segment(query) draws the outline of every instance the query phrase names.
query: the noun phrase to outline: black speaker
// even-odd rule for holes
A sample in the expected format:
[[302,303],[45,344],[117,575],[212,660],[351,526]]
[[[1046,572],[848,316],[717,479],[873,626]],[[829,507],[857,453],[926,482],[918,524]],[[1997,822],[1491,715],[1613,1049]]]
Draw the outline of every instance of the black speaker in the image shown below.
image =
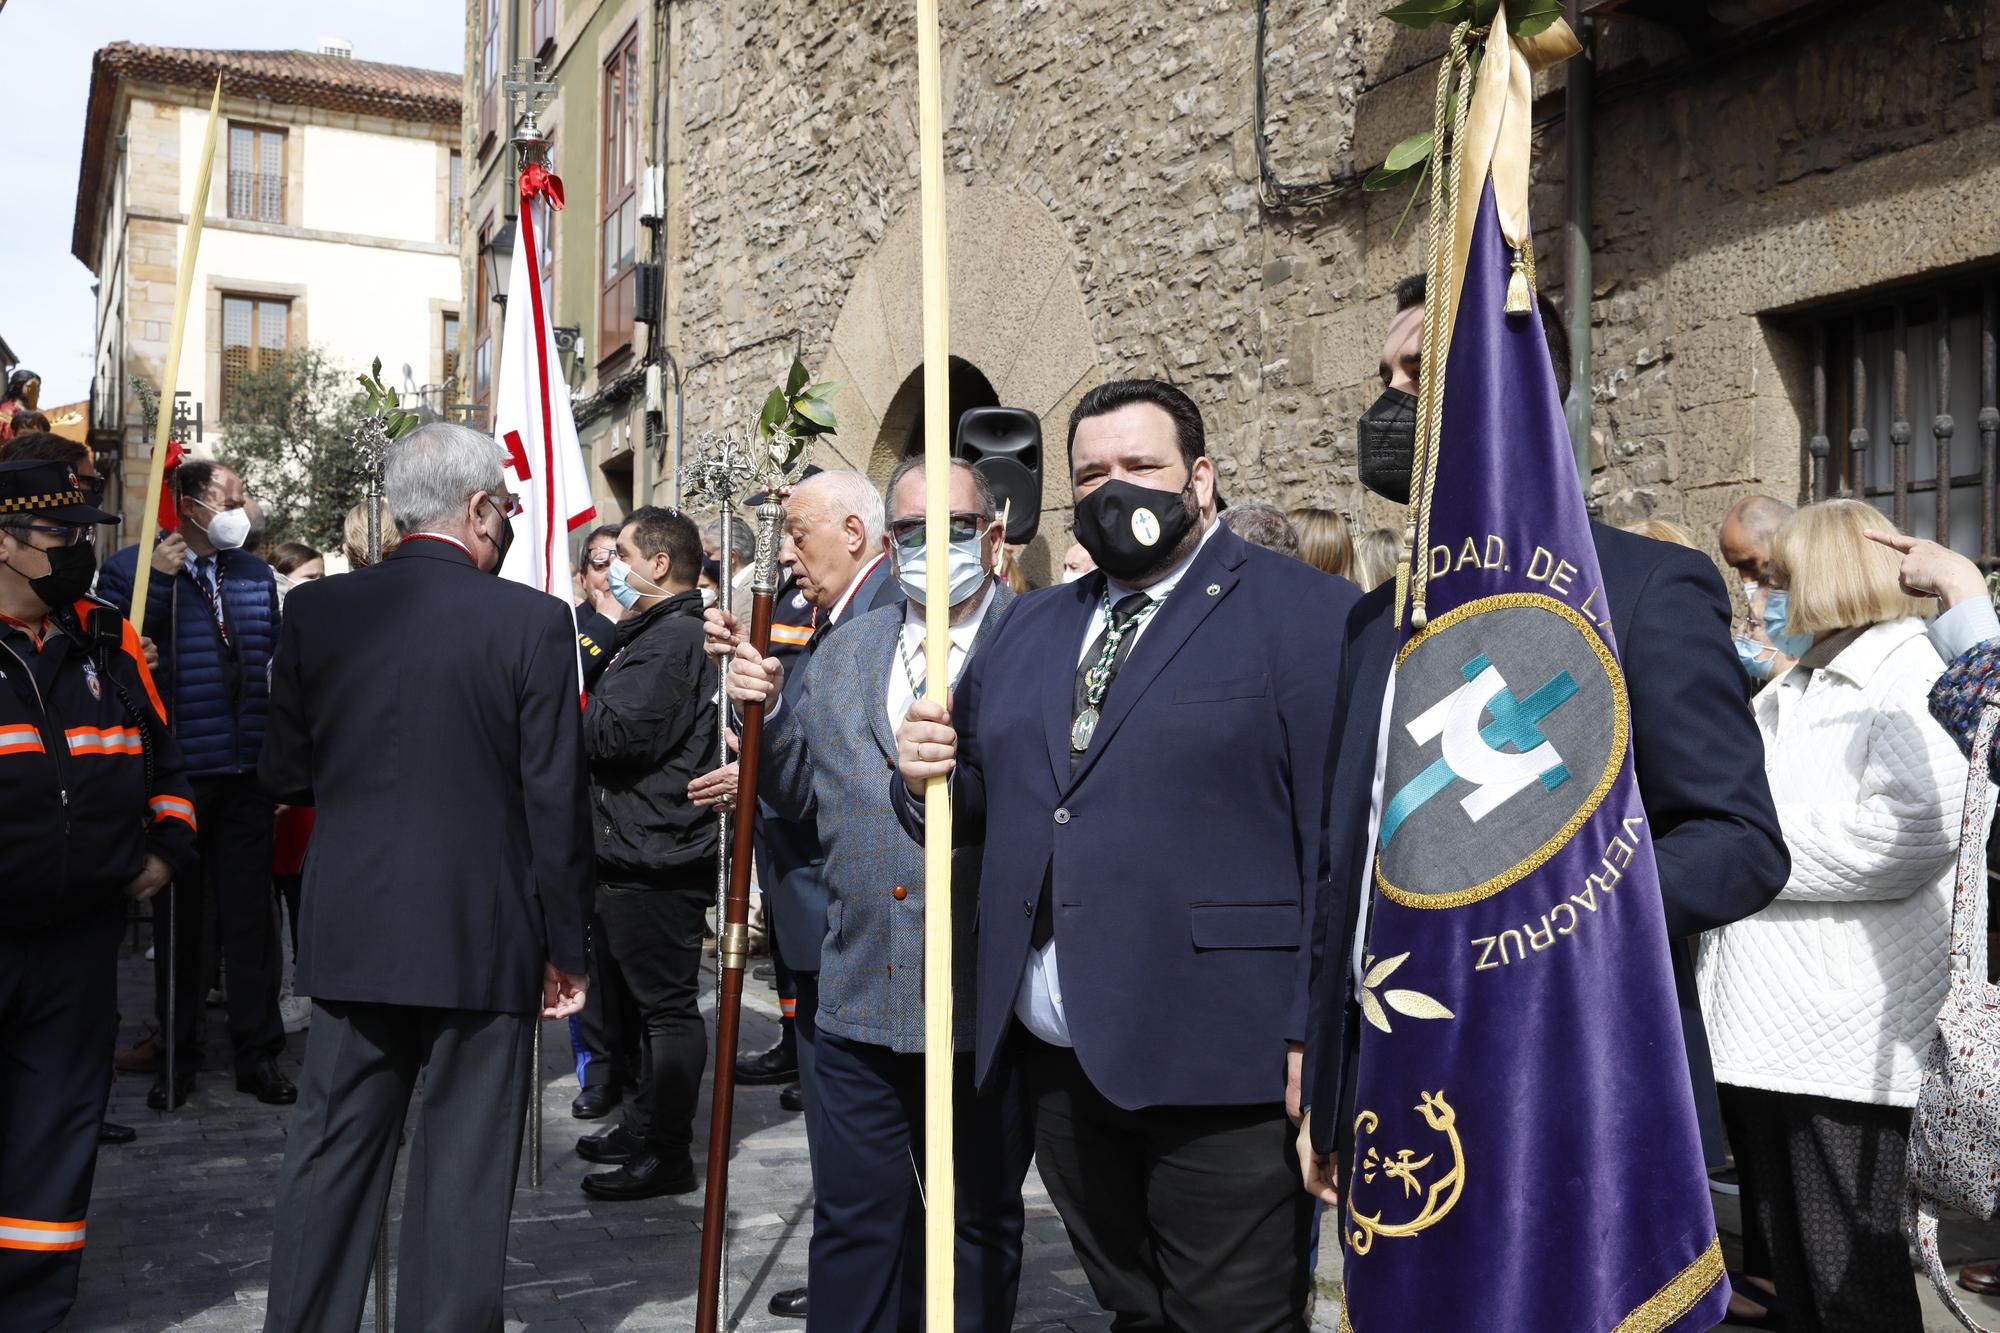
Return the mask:
[[953,454],[973,465],[986,477],[1002,510],[1009,516],[1004,540],[1016,546],[1031,541],[1039,528],[1042,489],[1042,444],[1039,417],[1026,409],[997,406],[969,408],[960,417]]

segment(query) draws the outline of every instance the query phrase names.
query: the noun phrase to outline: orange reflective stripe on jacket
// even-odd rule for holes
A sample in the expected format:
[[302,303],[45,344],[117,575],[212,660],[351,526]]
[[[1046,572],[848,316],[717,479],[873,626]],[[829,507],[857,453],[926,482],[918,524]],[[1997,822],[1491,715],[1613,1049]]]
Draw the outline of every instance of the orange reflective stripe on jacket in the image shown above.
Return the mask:
[[39,730],[30,724],[29,725],[0,726],[0,756],[25,753],[45,753],[45,747]]
[[86,1225],[83,1220],[68,1222],[50,1222],[0,1216],[0,1250],[49,1251],[78,1250],[85,1246]]
[[77,756],[104,755],[143,755],[143,740],[136,726],[99,728],[86,727],[69,729],[65,733],[70,753]]
[[156,819],[176,818],[186,823],[192,828],[197,826],[194,805],[186,799],[169,795],[161,795],[151,798],[149,806]]

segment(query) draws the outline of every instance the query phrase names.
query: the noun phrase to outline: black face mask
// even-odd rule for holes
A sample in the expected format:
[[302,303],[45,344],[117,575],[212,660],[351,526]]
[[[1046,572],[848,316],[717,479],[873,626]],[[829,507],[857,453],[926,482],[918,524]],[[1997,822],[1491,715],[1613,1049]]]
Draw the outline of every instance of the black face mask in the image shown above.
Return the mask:
[[1385,390],[1358,421],[1358,466],[1360,482],[1371,492],[1399,504],[1409,503],[1416,434],[1417,400],[1414,394],[1392,387]]
[[50,573],[27,581],[31,590],[50,610],[68,608],[87,595],[97,569],[97,561],[94,546],[85,543],[43,550],[50,563]]
[[501,571],[514,540],[514,532],[511,520],[498,502],[489,497],[486,503],[491,505],[499,514],[501,521],[499,538],[487,537],[497,548],[497,557],[495,566],[490,572],[497,576]]
[[1076,506],[1073,518],[1073,535],[1109,577],[1127,583],[1168,567],[1178,555],[1181,543],[1196,524],[1191,475],[1188,487],[1180,491],[1154,489],[1115,479],[1106,481]]

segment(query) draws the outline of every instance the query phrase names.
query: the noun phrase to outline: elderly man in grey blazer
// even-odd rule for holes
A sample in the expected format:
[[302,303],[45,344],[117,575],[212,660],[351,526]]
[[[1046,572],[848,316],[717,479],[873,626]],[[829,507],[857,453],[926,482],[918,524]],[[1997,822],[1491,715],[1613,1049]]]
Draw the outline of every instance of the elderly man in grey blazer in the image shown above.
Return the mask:
[[[813,1328],[851,1333],[918,1329],[922,1313],[922,1207],[915,1166],[921,1158],[924,1048],[923,1017],[924,878],[921,848],[904,833],[890,805],[884,771],[893,766],[896,727],[925,686],[925,541],[923,460],[915,457],[898,466],[888,485],[889,549],[908,603],[862,615],[818,647],[788,691],[778,662],[740,644],[731,665],[730,694],[739,702],[784,698],[766,718],[760,795],[785,816],[816,823],[824,847],[829,909],[819,977],[816,1206],[809,1265]],[[952,882],[955,943],[953,1044],[956,1055],[958,1328],[968,1331],[1012,1327],[1022,1250],[1022,1184],[1033,1149],[1024,1089],[1012,1078],[979,1095],[972,1086],[973,948],[980,848],[954,855]],[[1014,595],[992,575],[1002,537],[992,492],[976,470],[955,461],[950,486],[951,679],[956,680],[1005,613]]]

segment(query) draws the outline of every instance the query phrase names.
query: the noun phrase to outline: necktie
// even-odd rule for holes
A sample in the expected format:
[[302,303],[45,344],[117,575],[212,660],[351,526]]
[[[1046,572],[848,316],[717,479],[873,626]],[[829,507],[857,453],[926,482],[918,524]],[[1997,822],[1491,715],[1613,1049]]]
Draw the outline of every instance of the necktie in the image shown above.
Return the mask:
[[212,616],[220,637],[226,646],[231,639],[219,587],[219,567],[217,557],[205,556],[196,558],[196,578],[208,600]]
[[[1107,668],[1113,684],[1137,637],[1129,632],[1135,620],[1148,609],[1152,599],[1144,593],[1134,593],[1120,600],[1112,609],[1111,616],[1085,652],[1077,670],[1074,691],[1074,714],[1081,714],[1088,706],[1088,675],[1102,654],[1105,641],[1116,626],[1123,636]],[[1040,891],[1031,928],[1031,946],[1038,952],[1053,939],[1052,866]],[[1072,774],[1086,752],[1071,748],[1070,762]],[[1111,686],[1108,682],[1100,706],[1107,699]]]

